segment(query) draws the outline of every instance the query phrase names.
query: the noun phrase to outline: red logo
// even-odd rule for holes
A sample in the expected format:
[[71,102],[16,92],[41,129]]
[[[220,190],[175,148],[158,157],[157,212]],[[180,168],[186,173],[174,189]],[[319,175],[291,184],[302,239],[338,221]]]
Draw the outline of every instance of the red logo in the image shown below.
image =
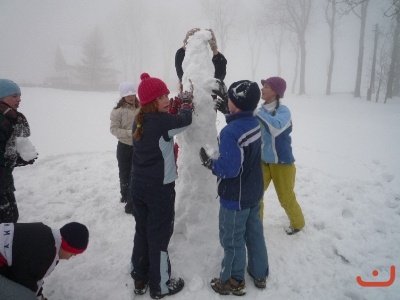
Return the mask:
[[[385,281],[371,281],[373,282],[367,281],[363,281],[360,276],[357,276],[356,279],[358,284],[363,287],[387,287],[391,285],[392,285],[395,279],[395,266],[392,265],[390,268],[390,276],[389,280]],[[377,270],[373,270],[372,274],[375,278],[379,274]]]

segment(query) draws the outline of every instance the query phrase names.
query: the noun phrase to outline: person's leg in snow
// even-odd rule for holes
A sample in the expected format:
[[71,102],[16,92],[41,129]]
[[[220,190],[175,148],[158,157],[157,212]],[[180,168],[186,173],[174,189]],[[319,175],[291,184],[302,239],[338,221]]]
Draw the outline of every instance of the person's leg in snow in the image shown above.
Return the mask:
[[171,268],[168,253],[168,245],[173,232],[175,210],[174,206],[175,202],[175,196],[174,183],[162,185],[135,183],[132,189],[133,212],[136,222],[136,228],[132,258],[132,263],[133,267],[132,276],[135,282],[141,281],[148,282],[150,290],[150,296],[154,299],[160,299],[167,295],[171,295],[180,291],[184,285],[184,281],[179,278],[174,279],[170,278]]
[[15,223],[18,221],[19,215],[18,209],[14,193],[12,192],[8,192],[4,193],[0,193],[0,223]]

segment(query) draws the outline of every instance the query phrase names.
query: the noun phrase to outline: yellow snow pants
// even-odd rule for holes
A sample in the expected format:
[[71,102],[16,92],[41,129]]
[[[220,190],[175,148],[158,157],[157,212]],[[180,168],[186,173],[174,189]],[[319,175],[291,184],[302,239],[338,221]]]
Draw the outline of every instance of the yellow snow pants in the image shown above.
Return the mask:
[[[264,184],[264,192],[266,191],[272,179],[279,200],[281,205],[285,211],[290,221],[290,227],[294,229],[302,229],[305,225],[304,215],[296,199],[294,191],[296,168],[294,164],[274,164],[276,163],[269,164],[262,162],[262,169]],[[264,201],[262,201],[261,213],[261,217],[263,220]]]

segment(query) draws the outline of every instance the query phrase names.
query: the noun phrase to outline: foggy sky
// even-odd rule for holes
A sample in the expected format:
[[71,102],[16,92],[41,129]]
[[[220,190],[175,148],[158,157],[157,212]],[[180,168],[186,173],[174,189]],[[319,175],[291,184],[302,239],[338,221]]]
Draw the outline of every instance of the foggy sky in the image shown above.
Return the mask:
[[[42,83],[46,77],[54,75],[54,61],[57,44],[81,45],[97,25],[104,34],[107,50],[114,57],[113,66],[121,71],[118,81],[129,80],[138,83],[140,73],[147,71],[150,75],[164,79],[172,90],[178,85],[174,65],[174,53],[181,45],[186,32],[193,27],[210,28],[210,22],[204,12],[200,0],[156,0],[150,1],[136,0],[0,0],[0,35],[1,39],[0,66],[0,78],[8,78],[20,83]],[[277,75],[276,57],[273,51],[273,45],[267,28],[265,28],[260,56],[255,78],[251,78],[249,41],[245,29],[254,25],[260,17],[261,9],[268,1],[254,0],[222,0],[227,12],[234,14],[235,21],[230,30],[230,38],[223,52],[228,61],[226,82],[228,85],[234,81],[244,79],[256,80],[259,84],[260,79]],[[307,34],[306,93],[325,93],[329,55],[329,29],[324,19],[323,0],[315,1]],[[336,53],[333,77],[332,92],[351,92],[354,88],[355,82],[360,22],[352,13],[339,19],[336,36]],[[371,0],[368,11],[365,41],[364,63],[362,83],[364,87],[368,82],[373,46],[373,26],[377,23],[382,27],[388,27],[389,19],[384,17],[381,6],[387,6],[388,0]],[[294,69],[294,54],[289,45],[285,45],[281,77],[286,78],[290,92]],[[123,49],[132,49],[135,53],[132,65],[127,62]],[[362,95],[367,95],[363,88]]]

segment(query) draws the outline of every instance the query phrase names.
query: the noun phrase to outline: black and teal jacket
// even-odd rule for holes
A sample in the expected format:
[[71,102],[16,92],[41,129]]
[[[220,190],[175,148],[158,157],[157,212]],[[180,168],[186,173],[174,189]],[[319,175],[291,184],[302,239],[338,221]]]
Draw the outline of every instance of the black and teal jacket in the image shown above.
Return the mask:
[[[166,113],[144,113],[144,121],[141,125],[143,128],[143,133],[141,139],[137,141],[133,139],[132,175],[131,178],[132,182],[139,182],[159,184],[167,184],[177,180],[177,174],[174,151],[174,142],[173,137],[177,134],[185,130],[192,122],[192,109],[183,107],[177,115]],[[137,124],[134,122],[132,131],[135,132]]]

